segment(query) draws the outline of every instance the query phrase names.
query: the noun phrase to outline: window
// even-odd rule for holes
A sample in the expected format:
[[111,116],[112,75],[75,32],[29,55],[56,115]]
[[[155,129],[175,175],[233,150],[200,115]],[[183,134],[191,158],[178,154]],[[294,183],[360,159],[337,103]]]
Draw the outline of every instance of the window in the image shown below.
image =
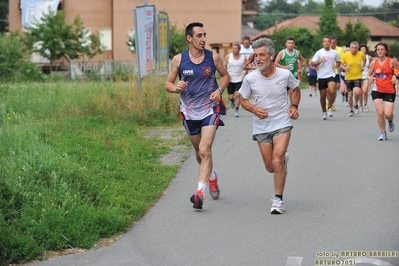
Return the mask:
[[104,47],[104,50],[112,50],[112,32],[111,28],[100,28],[99,33],[101,45]]
[[370,36],[371,40],[372,41],[376,42],[380,42],[382,38],[378,36]]

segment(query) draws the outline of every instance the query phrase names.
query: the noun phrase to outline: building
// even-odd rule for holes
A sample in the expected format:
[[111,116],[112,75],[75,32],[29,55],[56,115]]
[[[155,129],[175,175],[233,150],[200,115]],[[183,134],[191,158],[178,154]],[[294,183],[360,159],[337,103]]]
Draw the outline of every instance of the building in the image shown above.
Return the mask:
[[[368,43],[367,42],[368,47],[373,47],[379,42],[383,42],[390,43],[399,41],[399,28],[393,26],[372,16],[337,16],[338,25],[343,31],[345,28],[347,23],[350,22],[353,24],[360,22],[366,26],[370,30],[370,35]],[[319,22],[321,16],[315,16],[299,16],[295,18],[286,20],[256,34],[251,36],[252,41],[262,37],[267,37],[271,36],[276,29],[278,30],[282,28],[293,27],[303,27],[308,29],[313,32],[316,32],[319,28],[318,22]]]
[[[78,14],[84,23],[84,27],[90,30],[92,33],[99,32],[102,43],[106,48],[103,54],[97,56],[92,60],[133,60],[134,56],[129,50],[127,44],[128,36],[134,33],[134,22],[133,11],[135,7],[144,5],[145,0],[59,0],[58,10],[64,10],[67,23],[71,23]],[[193,1],[161,0],[148,0],[146,4],[155,6],[157,12],[161,11],[166,12],[169,16],[170,25],[176,25],[178,29],[183,29],[190,23],[196,21],[202,22],[207,32],[207,48],[211,49],[211,44],[219,43],[217,44],[230,43],[241,40],[241,17],[242,5],[241,1],[235,0],[218,0],[217,4],[214,0]],[[23,5],[25,1],[36,2],[40,1],[47,2],[56,1],[54,0],[9,0],[9,31],[23,31],[22,21],[23,17]]]

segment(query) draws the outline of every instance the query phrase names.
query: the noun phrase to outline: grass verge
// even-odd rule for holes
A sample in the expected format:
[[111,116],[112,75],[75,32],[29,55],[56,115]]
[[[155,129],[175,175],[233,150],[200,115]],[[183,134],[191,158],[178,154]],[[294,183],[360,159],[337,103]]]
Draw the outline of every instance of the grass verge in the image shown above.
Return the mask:
[[162,164],[160,158],[171,151],[171,146],[178,144],[188,145],[183,131],[176,131],[174,139],[163,139],[158,135],[144,137],[149,129],[161,125],[172,127],[178,126],[178,95],[165,93],[162,85],[154,83],[150,76],[143,84],[146,89],[139,93],[134,79],[129,82],[75,82],[0,84],[0,265],[7,265],[11,263],[21,263],[34,259],[44,259],[47,251],[54,251],[72,248],[92,248],[99,239],[110,237],[123,233],[132,223],[141,217],[161,194],[175,175],[178,165],[174,164]]

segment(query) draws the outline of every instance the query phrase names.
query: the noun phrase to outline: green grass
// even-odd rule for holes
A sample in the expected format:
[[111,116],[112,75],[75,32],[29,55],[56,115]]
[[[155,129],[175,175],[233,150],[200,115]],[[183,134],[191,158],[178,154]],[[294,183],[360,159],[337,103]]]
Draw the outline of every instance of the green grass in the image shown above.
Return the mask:
[[142,83],[146,89],[139,93],[134,80],[127,82],[75,82],[0,84],[0,265],[7,265],[11,263],[21,263],[34,259],[42,259],[46,251],[55,251],[73,247],[90,248],[101,238],[122,234],[135,221],[142,216],[162,193],[176,173],[178,165],[166,166],[161,164],[160,157],[169,151],[174,140],[162,140],[158,137],[148,138],[144,137],[146,130],[159,125],[174,127],[178,126],[178,96],[164,92],[163,84],[156,84],[149,78]]

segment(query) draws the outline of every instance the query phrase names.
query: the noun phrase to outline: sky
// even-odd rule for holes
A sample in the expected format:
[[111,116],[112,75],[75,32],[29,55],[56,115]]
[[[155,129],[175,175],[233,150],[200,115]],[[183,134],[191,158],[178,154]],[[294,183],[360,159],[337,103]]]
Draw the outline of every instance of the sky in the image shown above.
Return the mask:
[[374,6],[378,7],[378,6],[382,5],[383,1],[379,0],[366,0],[363,2],[367,5]]
[[[364,4],[369,6],[378,7],[381,5],[382,5],[383,1],[384,0],[364,0]],[[353,2],[359,2],[357,1],[350,1]]]

